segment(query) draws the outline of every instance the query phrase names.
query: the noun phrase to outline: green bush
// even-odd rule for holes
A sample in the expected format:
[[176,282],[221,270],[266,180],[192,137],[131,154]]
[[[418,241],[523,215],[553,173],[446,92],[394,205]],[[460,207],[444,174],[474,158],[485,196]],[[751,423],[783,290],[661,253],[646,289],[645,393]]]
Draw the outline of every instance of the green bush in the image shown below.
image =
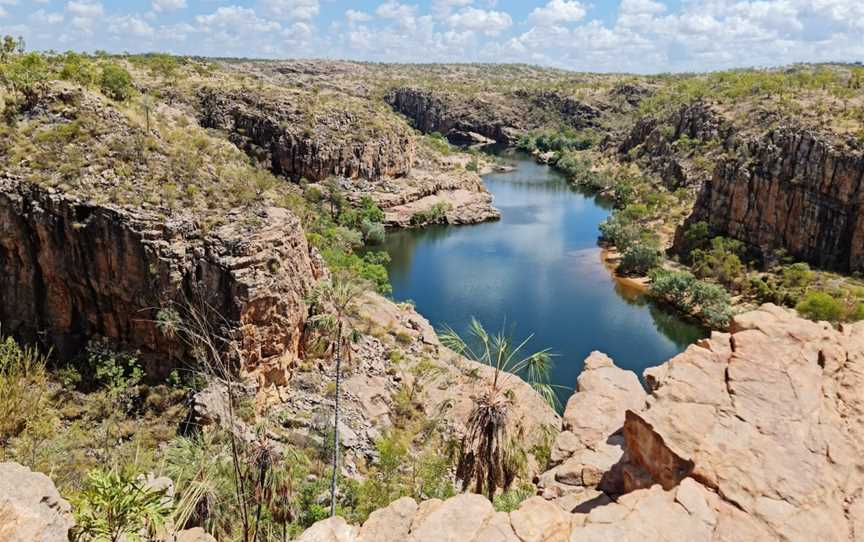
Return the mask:
[[99,83],[101,91],[110,98],[119,101],[124,101],[130,98],[134,91],[131,74],[125,68],[118,64],[114,63],[106,63],[102,67]]
[[445,220],[447,211],[450,209],[450,205],[444,202],[440,202],[435,204],[427,210],[416,212],[411,218],[409,223],[413,226],[422,226],[441,223]]
[[669,303],[686,314],[695,316],[713,329],[723,329],[727,327],[732,316],[731,297],[726,289],[719,285],[696,279],[693,275],[687,272],[656,269],[650,273],[651,281],[651,294]]
[[824,292],[815,291],[807,293],[801,301],[796,305],[796,309],[800,314],[809,319],[816,321],[823,321],[835,322],[839,321],[843,316],[844,308],[841,301]]
[[379,222],[373,222],[368,219],[364,219],[360,227],[361,233],[363,234],[364,240],[367,245],[381,245],[385,240],[386,234],[384,225]]
[[624,250],[618,270],[623,274],[629,274],[644,275],[659,264],[660,260],[660,255],[659,250],[656,244],[651,242],[644,242],[640,241],[632,244]]
[[95,86],[100,77],[100,73],[95,63],[86,56],[72,52],[64,54],[62,66],[60,73],[60,78],[69,81],[77,83],[83,86]]
[[27,54],[14,56],[7,64],[3,65],[0,74],[4,83],[14,91],[22,94],[25,98],[31,104],[38,99],[44,89],[44,83],[50,78],[50,67],[42,54],[32,52]]
[[47,374],[45,368],[47,359],[34,348],[21,347],[10,337],[4,340],[0,338],[0,413],[0,446],[4,445],[7,440],[20,434],[29,424],[34,422],[44,409],[46,397]]
[[740,287],[745,274],[745,269],[741,259],[743,252],[743,242],[723,237],[716,237],[711,240],[711,249],[697,249],[691,252],[692,270],[697,277],[713,279],[728,287]]
[[83,491],[75,500],[74,512],[76,523],[73,533],[73,539],[77,542],[133,540],[139,539],[139,532],[145,532],[148,539],[152,539],[165,524],[172,510],[172,503],[163,490],[148,488],[143,480],[127,472],[119,473],[100,469],[96,469],[90,473]]

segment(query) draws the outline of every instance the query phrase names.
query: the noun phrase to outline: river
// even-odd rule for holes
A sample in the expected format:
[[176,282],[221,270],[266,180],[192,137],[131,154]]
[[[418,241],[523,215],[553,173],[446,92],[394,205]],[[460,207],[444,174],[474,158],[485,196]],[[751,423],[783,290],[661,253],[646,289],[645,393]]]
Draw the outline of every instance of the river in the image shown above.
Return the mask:
[[473,315],[491,332],[506,327],[518,340],[533,334],[529,351],[549,348],[555,356],[551,382],[559,386],[558,395],[563,405],[571,394],[585,357],[594,349],[610,354],[618,366],[642,374],[643,370],[666,360],[706,334],[702,329],[684,321],[613,278],[601,261],[598,226],[610,213],[611,205],[571,185],[561,174],[517,151],[507,150],[502,156],[516,167],[515,171],[485,175],[484,180],[502,214],[502,220],[470,226],[438,226],[417,230],[390,231],[383,247],[392,257],[388,267],[395,301],[413,300],[417,308],[437,329],[447,324],[462,333]]

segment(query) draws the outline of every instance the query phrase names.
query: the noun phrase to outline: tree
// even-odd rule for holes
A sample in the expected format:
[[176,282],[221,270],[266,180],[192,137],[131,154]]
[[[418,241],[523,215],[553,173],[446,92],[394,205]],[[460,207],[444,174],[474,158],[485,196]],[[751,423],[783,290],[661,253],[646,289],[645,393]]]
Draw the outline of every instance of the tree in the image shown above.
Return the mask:
[[132,78],[128,71],[120,65],[115,63],[107,63],[102,68],[100,80],[100,87],[103,93],[110,98],[119,101],[124,101],[132,96],[133,91]]
[[523,357],[521,353],[532,336],[517,344],[503,330],[491,336],[479,321],[472,318],[469,328],[470,344],[451,328],[445,328],[440,338],[444,345],[476,362],[492,367],[494,372],[486,387],[480,395],[472,398],[474,403],[466,425],[466,432],[461,441],[456,475],[462,482],[464,490],[473,485],[475,493],[485,494],[492,500],[498,488],[508,489],[518,474],[518,464],[519,450],[515,441],[516,431],[511,422],[510,413],[514,397],[506,383],[512,378],[524,378],[553,408],[558,402],[552,386],[548,381],[552,363],[549,350],[542,350]]
[[34,105],[38,100],[44,90],[44,84],[49,76],[49,67],[43,56],[37,53],[30,53],[25,55],[17,55],[4,66],[2,72],[3,81],[15,92],[21,93],[24,97],[27,105]]
[[348,358],[349,364],[351,359],[351,341],[357,336],[352,327],[351,318],[356,315],[360,305],[360,298],[366,290],[361,283],[346,273],[336,273],[317,285],[310,295],[313,314],[309,323],[320,330],[329,341],[330,360],[335,359],[335,386],[332,472],[331,487],[331,517],[336,515],[336,490],[339,467],[339,408],[342,364],[343,354]]

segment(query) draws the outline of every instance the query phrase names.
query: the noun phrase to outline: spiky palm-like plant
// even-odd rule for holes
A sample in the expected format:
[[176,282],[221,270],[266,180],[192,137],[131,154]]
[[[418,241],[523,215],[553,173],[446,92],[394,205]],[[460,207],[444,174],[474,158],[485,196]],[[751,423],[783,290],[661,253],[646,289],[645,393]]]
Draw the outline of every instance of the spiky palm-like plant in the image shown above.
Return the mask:
[[440,337],[443,344],[465,357],[494,368],[493,376],[479,395],[473,397],[474,404],[466,424],[466,432],[462,439],[456,475],[463,482],[463,491],[473,485],[475,493],[486,494],[491,501],[499,487],[506,491],[511,485],[518,473],[518,451],[516,441],[516,428],[512,426],[510,414],[513,398],[507,383],[510,378],[522,378],[534,388],[550,406],[556,407],[557,399],[549,379],[552,362],[548,348],[525,356],[522,351],[533,335],[517,344],[503,329],[496,334],[489,334],[480,322],[472,318],[469,328],[470,337],[467,341],[451,328],[446,328]]
[[330,345],[329,351],[336,364],[335,385],[333,449],[331,489],[331,517],[336,515],[336,488],[339,466],[339,409],[342,361],[344,355],[350,362],[351,352],[350,344],[356,334],[352,327],[351,319],[358,311],[361,297],[367,289],[356,278],[343,273],[334,273],[330,278],[319,283],[310,296],[313,316],[308,320],[329,339]]

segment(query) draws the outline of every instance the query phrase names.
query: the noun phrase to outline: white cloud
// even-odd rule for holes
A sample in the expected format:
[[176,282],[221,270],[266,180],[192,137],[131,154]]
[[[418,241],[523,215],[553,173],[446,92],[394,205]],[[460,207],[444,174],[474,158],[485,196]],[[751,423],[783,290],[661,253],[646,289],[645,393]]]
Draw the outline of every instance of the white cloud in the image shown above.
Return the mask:
[[262,0],[261,4],[267,14],[282,19],[289,19],[308,20],[317,16],[320,10],[319,0]]
[[61,24],[64,20],[64,15],[61,13],[51,12],[47,12],[43,9],[40,9],[30,14],[29,19],[33,22],[39,24],[45,24],[54,25]]
[[8,12],[1,6],[0,7],[0,17],[6,17],[8,16]]
[[366,22],[372,20],[372,15],[362,11],[352,10],[354,9],[349,9],[345,11],[345,16],[349,24],[354,24],[362,22]]
[[241,32],[245,30],[260,32],[266,32],[278,30],[282,27],[278,22],[265,19],[258,17],[253,9],[237,6],[224,6],[217,8],[216,12],[206,15],[199,15],[194,18],[205,31],[209,31],[215,29],[227,29],[235,33]]
[[563,23],[571,23],[580,21],[586,16],[586,8],[578,0],[552,0],[543,7],[535,8],[530,14],[529,19],[536,24],[541,25],[553,25]]
[[139,17],[130,15],[112,17],[108,26],[108,31],[113,34],[121,36],[129,35],[139,37],[148,37],[153,36],[155,32],[153,27]]
[[91,18],[100,16],[104,14],[104,9],[102,3],[100,2],[85,0],[73,0],[66,3],[66,10],[78,17]]
[[486,10],[471,7],[467,7],[448,17],[447,22],[451,27],[456,28],[482,32],[487,35],[494,36],[513,25],[511,16],[506,12]]
[[162,12],[173,11],[181,9],[185,9],[187,6],[186,0],[153,0],[151,6],[152,4],[152,9],[156,12]]

